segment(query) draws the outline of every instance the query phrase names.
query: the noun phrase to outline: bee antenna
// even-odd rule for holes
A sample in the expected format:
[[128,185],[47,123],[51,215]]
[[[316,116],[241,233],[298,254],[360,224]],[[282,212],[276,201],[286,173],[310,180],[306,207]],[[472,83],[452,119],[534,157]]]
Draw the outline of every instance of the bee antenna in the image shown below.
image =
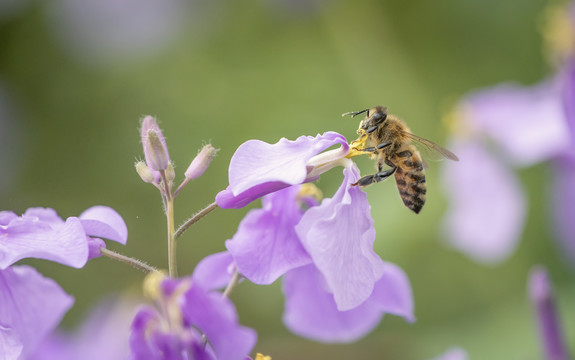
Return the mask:
[[349,116],[347,115],[354,117],[360,114],[367,112],[370,109],[365,109],[360,111],[354,112],[350,112],[342,114],[342,118],[344,116]]

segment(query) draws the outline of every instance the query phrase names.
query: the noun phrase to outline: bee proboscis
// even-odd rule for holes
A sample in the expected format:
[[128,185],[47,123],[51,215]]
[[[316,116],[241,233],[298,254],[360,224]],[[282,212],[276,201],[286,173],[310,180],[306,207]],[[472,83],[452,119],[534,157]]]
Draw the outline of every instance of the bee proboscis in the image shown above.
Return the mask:
[[[399,193],[406,207],[418,214],[425,203],[427,190],[424,166],[420,153],[413,143],[418,143],[422,145],[428,150],[450,160],[459,161],[458,157],[450,151],[438,145],[431,141],[412,134],[405,122],[396,116],[388,114],[386,107],[378,106],[373,108],[344,114],[354,116],[365,113],[365,118],[361,121],[358,131],[359,138],[351,144],[353,156],[368,153],[371,158],[377,161],[377,173],[361,177],[357,182],[351,185],[360,186],[367,186],[373,183],[381,181],[394,174]],[[390,169],[384,170],[384,165],[389,165]]]

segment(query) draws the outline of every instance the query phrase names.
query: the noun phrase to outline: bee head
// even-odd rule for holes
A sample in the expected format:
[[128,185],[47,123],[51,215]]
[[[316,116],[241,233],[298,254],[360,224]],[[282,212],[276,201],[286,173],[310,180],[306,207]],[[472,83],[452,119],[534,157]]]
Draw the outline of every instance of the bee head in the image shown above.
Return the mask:
[[360,126],[358,130],[358,135],[370,128],[378,125],[382,123],[386,120],[388,114],[387,107],[378,106],[370,109],[366,109],[359,111],[355,112],[351,112],[342,114],[343,117],[349,115],[353,117],[365,113],[366,117],[360,122]]
[[388,114],[387,107],[378,106],[373,108],[365,110],[366,114],[365,118],[361,124],[361,129],[366,130],[371,127],[376,126],[382,123],[386,120]]

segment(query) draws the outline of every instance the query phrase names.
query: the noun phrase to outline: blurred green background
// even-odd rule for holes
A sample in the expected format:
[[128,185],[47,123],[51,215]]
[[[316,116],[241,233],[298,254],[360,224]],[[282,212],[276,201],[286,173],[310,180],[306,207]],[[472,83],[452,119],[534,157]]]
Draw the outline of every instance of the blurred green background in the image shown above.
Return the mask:
[[[333,0],[201,1],[166,1],[172,8],[162,21],[150,20],[142,29],[160,29],[160,38],[135,30],[134,48],[122,43],[106,48],[105,40],[89,38],[94,32],[81,26],[106,26],[106,21],[122,20],[129,26],[140,10],[138,5],[112,13],[118,18],[99,20],[95,11],[91,21],[84,21],[69,9],[82,1],[26,1],[14,7],[0,5],[0,95],[2,141],[0,207],[20,213],[32,206],[53,207],[62,217],[75,216],[96,203],[111,206],[123,216],[130,230],[127,247],[109,244],[110,248],[166,268],[165,222],[157,190],[141,181],[132,165],[143,156],[138,131],[140,117],[147,114],[158,116],[179,178],[202,145],[208,141],[221,150],[207,172],[184,189],[175,202],[177,224],[212,201],[216,193],[227,186],[228,161],[238,145],[252,137],[270,142],[333,130],[353,138],[358,124],[339,114],[381,104],[407,120],[413,132],[444,145],[449,133],[441,119],[449,106],[467,91],[511,80],[526,84],[536,83],[552,72],[544,57],[540,21],[548,2],[536,0],[337,1]],[[431,358],[456,345],[468,350],[471,359],[541,359],[533,315],[526,294],[527,273],[534,264],[546,264],[554,281],[568,339],[575,339],[575,276],[558,255],[548,220],[547,165],[540,165],[520,172],[530,203],[527,222],[518,250],[503,264],[489,267],[477,264],[444,245],[439,225],[446,205],[439,182],[440,163],[432,163],[428,172],[428,202],[424,211],[417,216],[404,208],[391,181],[367,189],[377,230],[376,250],[384,260],[396,263],[407,272],[414,290],[417,323],[410,324],[388,315],[374,332],[356,343],[331,345],[316,343],[290,334],[281,323],[283,303],[280,284],[260,288],[245,282],[233,293],[242,324],[256,328],[260,336],[255,350],[279,359],[379,359],[418,360]],[[139,292],[143,274],[102,257],[77,270],[44,261],[28,261],[76,297],[76,304],[62,324],[71,329],[106,294],[128,290]],[[179,273],[191,273],[196,263],[207,254],[224,250],[224,241],[232,236],[245,213],[260,202],[240,210],[217,210],[193,227],[178,244]],[[337,170],[323,176],[319,184],[327,197],[336,190],[342,176]],[[366,158],[358,162],[363,173],[370,173],[374,166]]]

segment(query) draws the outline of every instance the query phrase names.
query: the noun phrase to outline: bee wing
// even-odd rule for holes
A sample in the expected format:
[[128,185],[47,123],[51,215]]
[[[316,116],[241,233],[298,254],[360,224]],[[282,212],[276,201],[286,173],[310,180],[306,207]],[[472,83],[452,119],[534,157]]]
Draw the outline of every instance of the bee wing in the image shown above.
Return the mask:
[[418,144],[423,145],[425,151],[431,154],[437,154],[444,158],[454,161],[459,161],[459,158],[455,154],[450,151],[431,141],[408,132],[402,132],[406,137]]

